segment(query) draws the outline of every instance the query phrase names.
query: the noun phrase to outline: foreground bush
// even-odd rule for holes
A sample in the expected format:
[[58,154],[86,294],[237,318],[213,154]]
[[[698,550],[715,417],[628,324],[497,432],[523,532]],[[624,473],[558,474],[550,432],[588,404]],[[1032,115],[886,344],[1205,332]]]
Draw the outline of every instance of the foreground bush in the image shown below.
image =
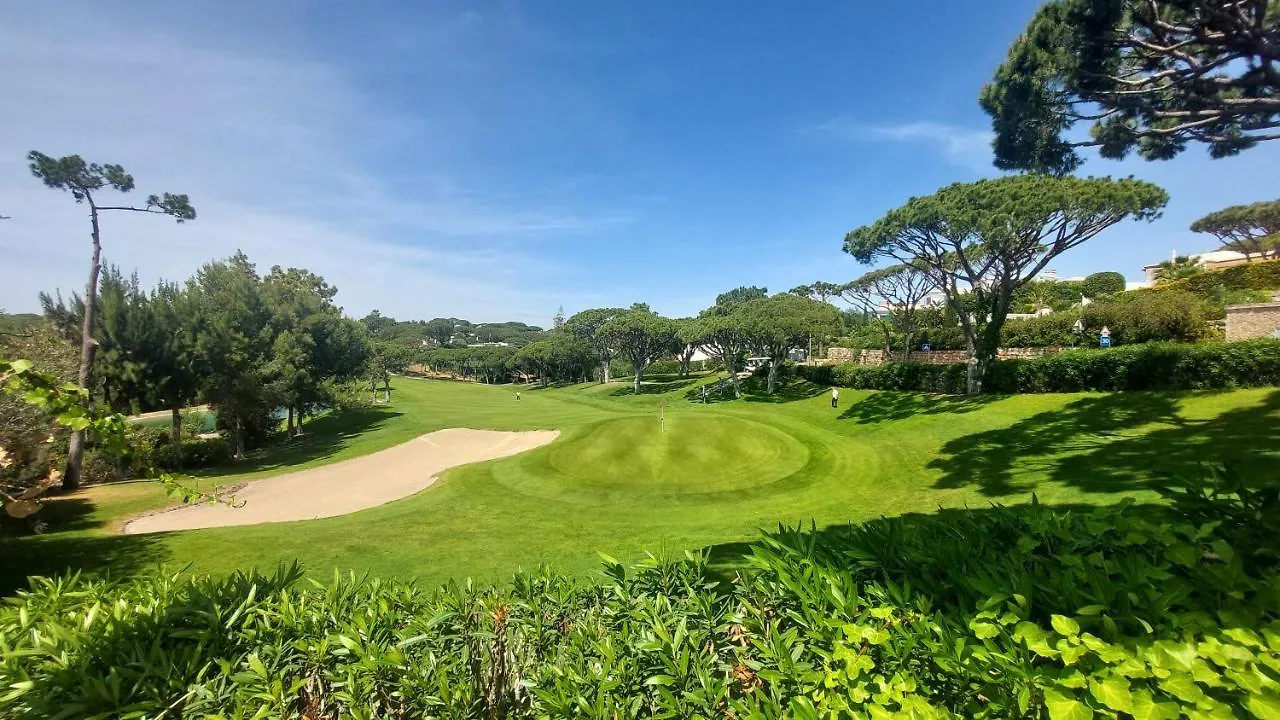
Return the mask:
[[326,584],[300,582],[296,569],[272,576],[242,575],[222,580],[156,577],[115,585],[76,580],[39,580],[0,614],[0,716],[8,718],[90,717],[517,718],[767,718],[1276,717],[1280,710],[1280,581],[1275,572],[1276,496],[1221,484],[1187,488],[1182,523],[1132,505],[1076,513],[1031,506],[900,518],[820,531],[779,530],[752,545],[746,566],[731,581],[710,571],[702,556],[645,562],[630,571],[606,559],[603,583],[582,583],[549,573],[518,577],[503,590],[456,584],[436,591],[409,584],[339,577]]
[[[1075,349],[1032,360],[1004,360],[993,363],[983,388],[993,393],[1031,393],[1097,391],[1217,389],[1280,385],[1280,340],[1261,339],[1240,342],[1193,344],[1153,343],[1104,349]],[[899,363],[874,366],[848,364],[799,368],[801,373],[812,382],[862,389],[899,390],[959,394],[965,391],[965,368],[963,364],[935,365]]]

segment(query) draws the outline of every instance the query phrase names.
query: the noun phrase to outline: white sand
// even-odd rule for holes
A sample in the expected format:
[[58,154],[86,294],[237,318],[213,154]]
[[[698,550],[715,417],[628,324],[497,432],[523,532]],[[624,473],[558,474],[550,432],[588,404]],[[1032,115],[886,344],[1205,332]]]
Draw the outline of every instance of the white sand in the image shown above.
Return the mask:
[[431,433],[383,451],[315,468],[251,482],[235,494],[236,503],[243,507],[229,507],[223,504],[207,504],[184,506],[137,518],[127,523],[123,529],[127,535],[189,529],[304,520],[337,516],[380,505],[412,495],[431,485],[441,473],[452,467],[509,456],[550,443],[560,434],[556,431],[509,432],[466,429],[446,429]]

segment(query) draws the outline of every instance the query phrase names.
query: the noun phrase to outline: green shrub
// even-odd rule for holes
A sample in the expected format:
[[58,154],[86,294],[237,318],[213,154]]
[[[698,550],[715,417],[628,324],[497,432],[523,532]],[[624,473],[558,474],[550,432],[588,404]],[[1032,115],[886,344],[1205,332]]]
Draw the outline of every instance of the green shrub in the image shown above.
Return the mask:
[[[1096,346],[1101,328],[1108,327],[1114,345],[1154,342],[1192,342],[1215,339],[1205,307],[1211,303],[1184,290],[1120,295],[1109,301],[1093,303],[1083,308],[1031,318],[1010,319],[1002,329],[1001,342],[1002,347],[1037,347],[1083,345]],[[1077,338],[1072,328],[1077,319],[1083,323],[1083,334]]]
[[645,375],[674,375],[679,373],[680,367],[678,361],[669,359],[663,359],[652,362],[645,370]]
[[[261,447],[274,437],[282,434],[282,422],[273,409],[262,407],[255,410],[244,419],[242,428],[244,447],[245,451]],[[227,437],[231,437],[233,432],[231,417],[220,412],[216,414],[215,426],[217,430]]]
[[992,392],[1023,393],[1094,391],[1215,389],[1276,385],[1280,384],[1280,341],[1266,339],[1233,343],[1195,344],[1153,343],[1105,349],[1072,350],[1032,360],[1009,360],[995,363],[985,386]]
[[216,466],[228,463],[232,460],[232,450],[229,443],[224,438],[215,438],[201,439],[184,440],[178,445],[167,443],[155,449],[151,456],[151,461],[157,469],[168,471],[183,470]]
[[964,365],[947,364],[931,365],[912,363],[890,363],[878,366],[872,366],[847,363],[833,366],[802,366],[797,368],[797,372],[811,381],[823,385],[834,385],[859,389],[876,389],[947,393],[963,392],[965,387],[966,369]]
[[1104,326],[1110,327],[1113,344],[1130,344],[1152,342],[1194,342],[1211,338],[1203,300],[1186,291],[1164,291],[1157,293],[1137,294],[1123,301],[1091,304],[1083,309],[1082,316],[1089,344],[1096,344],[1099,330]]
[[[106,483],[131,478],[131,467],[124,459],[113,457],[94,448],[90,447],[86,449],[82,457],[81,474],[81,483],[88,485]],[[65,460],[60,459],[59,469],[65,464]]]
[[[983,387],[993,393],[1031,393],[1097,391],[1214,389],[1280,385],[1280,340],[1263,339],[1229,343],[1205,343],[1195,344],[1151,343],[1103,349],[1075,349],[1031,360],[1003,360],[992,363]],[[903,363],[869,366],[850,364],[799,368],[799,372],[815,383],[863,389],[900,390],[959,394],[965,391],[965,368],[964,364],[934,365]]]
[[1170,283],[1159,291],[1179,289],[1207,297],[1217,287],[1223,287],[1229,290],[1280,290],[1280,260],[1269,260],[1252,262],[1202,274]]
[[954,510],[820,530],[781,529],[752,544],[732,583],[711,571],[700,554],[677,560],[650,558],[631,570],[606,557],[598,585],[545,572],[519,576],[505,589],[456,584],[432,591],[417,585],[337,576],[327,584],[303,584],[297,569],[220,580],[152,575],[124,583],[40,579],[0,612],[0,716],[17,720],[54,717],[561,718],[877,718],[1274,717],[1280,706],[1280,583],[1273,563],[1245,559],[1232,540],[1262,542],[1275,549],[1274,503],[1263,519],[1236,494],[1189,488],[1213,517],[1238,518],[1246,527],[1184,521],[1154,509],[1131,506],[1068,512],[1035,505],[984,510]]
[[1112,271],[1105,271],[1091,274],[1085,278],[1081,285],[1081,290],[1084,295],[1092,299],[1096,299],[1124,292],[1127,284],[1123,274]]
[[1050,314],[1032,318],[1018,318],[1008,320],[1001,331],[1001,346],[1006,347],[1026,348],[1033,347],[1068,346],[1084,340],[1084,336],[1077,338],[1073,331],[1073,327],[1080,314],[1077,310]]

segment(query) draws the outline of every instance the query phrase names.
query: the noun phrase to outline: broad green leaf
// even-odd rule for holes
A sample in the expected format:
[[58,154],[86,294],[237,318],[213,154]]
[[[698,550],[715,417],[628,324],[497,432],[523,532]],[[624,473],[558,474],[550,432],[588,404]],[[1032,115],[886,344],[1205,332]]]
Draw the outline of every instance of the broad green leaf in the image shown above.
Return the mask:
[[1194,704],[1206,699],[1203,692],[1190,676],[1184,673],[1176,673],[1158,682],[1160,688],[1180,699],[1184,702]]
[[1052,689],[1045,689],[1045,703],[1051,720],[1091,720],[1094,715],[1093,711],[1086,705],[1073,697],[1061,694]]
[[1132,708],[1130,712],[1136,720],[1176,720],[1181,714],[1178,705],[1172,702],[1158,702],[1153,699],[1150,692],[1143,690],[1136,690],[1131,693],[1132,703]]
[[999,628],[994,623],[974,620],[970,622],[969,627],[973,631],[975,636],[980,639],[988,639],[999,635]]
[[1051,624],[1055,631],[1062,635],[1069,637],[1074,637],[1078,635],[1080,630],[1079,624],[1074,620],[1066,616],[1054,614],[1051,618]]
[[1280,696],[1268,693],[1252,694],[1245,704],[1246,708],[1260,720],[1280,720]]
[[1113,710],[1132,713],[1132,700],[1128,681],[1118,676],[1111,676],[1101,680],[1097,679],[1091,680],[1089,684],[1091,695],[1106,707]]

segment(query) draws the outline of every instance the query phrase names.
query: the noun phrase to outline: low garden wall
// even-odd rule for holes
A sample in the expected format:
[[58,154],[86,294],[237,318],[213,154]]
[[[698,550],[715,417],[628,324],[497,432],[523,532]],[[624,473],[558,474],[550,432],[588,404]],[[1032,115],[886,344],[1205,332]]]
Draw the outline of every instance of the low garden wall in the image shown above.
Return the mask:
[[1231,341],[1258,338],[1280,337],[1280,302],[1230,306],[1226,307],[1226,340]]

